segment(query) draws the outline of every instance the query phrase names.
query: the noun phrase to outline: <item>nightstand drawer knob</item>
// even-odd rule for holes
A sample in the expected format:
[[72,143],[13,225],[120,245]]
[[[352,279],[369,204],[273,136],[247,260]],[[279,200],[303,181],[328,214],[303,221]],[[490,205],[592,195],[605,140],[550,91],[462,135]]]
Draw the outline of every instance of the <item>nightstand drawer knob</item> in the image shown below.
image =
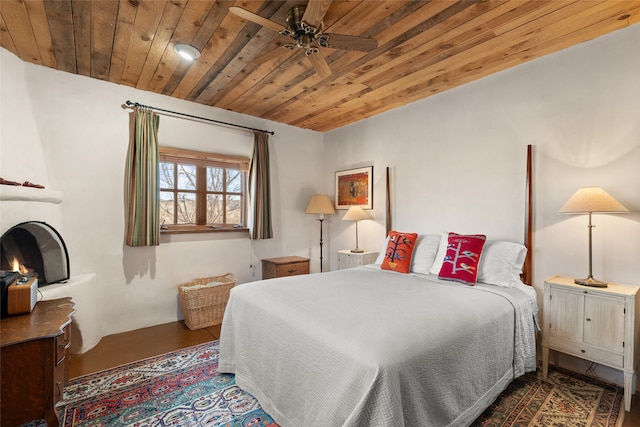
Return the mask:
[[586,318],[586,321],[591,321],[591,319],[590,318]]
[[586,350],[582,349],[581,352],[582,353],[586,353]]
[[289,273],[293,273],[297,271],[297,269],[295,268],[291,268],[293,269],[289,269],[288,272]]

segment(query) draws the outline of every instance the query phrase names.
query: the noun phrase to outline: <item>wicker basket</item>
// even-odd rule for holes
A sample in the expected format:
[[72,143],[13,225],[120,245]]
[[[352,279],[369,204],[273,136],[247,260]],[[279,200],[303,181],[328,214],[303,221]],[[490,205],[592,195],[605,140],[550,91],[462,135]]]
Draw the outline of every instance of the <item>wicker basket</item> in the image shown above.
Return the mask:
[[178,291],[185,322],[188,328],[192,330],[204,328],[215,325],[221,324],[230,292],[236,282],[232,273],[224,274],[226,275],[195,279],[190,282],[178,285]]

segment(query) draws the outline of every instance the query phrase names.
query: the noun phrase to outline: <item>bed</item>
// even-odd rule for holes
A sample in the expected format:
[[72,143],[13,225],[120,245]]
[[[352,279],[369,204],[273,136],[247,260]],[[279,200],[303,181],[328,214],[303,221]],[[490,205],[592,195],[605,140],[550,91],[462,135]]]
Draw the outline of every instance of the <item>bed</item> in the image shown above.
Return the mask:
[[466,426],[471,424],[497,397],[514,378],[536,369],[536,351],[535,340],[537,308],[535,291],[519,279],[528,248],[517,243],[486,240],[477,264],[473,283],[455,281],[438,274],[450,253],[446,243],[453,233],[416,235],[410,261],[405,272],[382,268],[383,258],[371,265],[319,274],[287,277],[243,284],[233,289],[225,312],[220,341],[219,372],[234,373],[238,386],[255,396],[266,411],[282,427],[315,426]]

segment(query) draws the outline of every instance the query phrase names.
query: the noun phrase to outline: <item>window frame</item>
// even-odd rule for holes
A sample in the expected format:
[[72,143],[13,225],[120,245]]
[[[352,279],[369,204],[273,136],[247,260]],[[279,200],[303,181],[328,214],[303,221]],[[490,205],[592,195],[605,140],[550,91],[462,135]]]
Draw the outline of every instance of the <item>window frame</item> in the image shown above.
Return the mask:
[[[178,190],[176,181],[177,167],[174,171],[175,188],[159,188],[159,191],[174,191],[174,203],[177,203],[177,193],[184,192],[193,192],[196,197],[196,224],[161,224],[160,229],[161,234],[188,233],[215,232],[247,232],[248,196],[248,175],[250,159],[245,157],[227,155],[166,147],[158,147],[159,157],[159,162],[168,162],[176,164],[180,163],[194,165],[196,169],[196,190]],[[227,195],[241,195],[241,218],[244,223],[240,225],[232,224],[206,224],[207,196],[210,194],[219,194],[223,196],[223,202],[226,206]],[[207,167],[225,168],[224,177],[226,182],[226,168],[237,169],[242,172],[241,192],[226,192],[226,185],[222,192],[216,191],[208,191],[207,186]],[[226,208],[222,214],[226,217]]]

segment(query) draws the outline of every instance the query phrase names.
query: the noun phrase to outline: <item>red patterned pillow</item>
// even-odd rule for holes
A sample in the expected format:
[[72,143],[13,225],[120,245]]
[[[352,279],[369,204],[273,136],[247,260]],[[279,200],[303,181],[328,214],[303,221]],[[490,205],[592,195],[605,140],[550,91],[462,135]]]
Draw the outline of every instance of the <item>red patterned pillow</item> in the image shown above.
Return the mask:
[[387,270],[391,270],[406,274],[409,273],[413,251],[417,238],[417,233],[402,233],[394,231],[390,231],[388,242],[385,252],[385,256],[381,265],[381,269]]
[[447,249],[443,264],[438,276],[440,279],[456,281],[472,285],[476,284],[477,275],[478,271],[477,268],[486,239],[486,235],[461,235],[454,233],[449,233]]

